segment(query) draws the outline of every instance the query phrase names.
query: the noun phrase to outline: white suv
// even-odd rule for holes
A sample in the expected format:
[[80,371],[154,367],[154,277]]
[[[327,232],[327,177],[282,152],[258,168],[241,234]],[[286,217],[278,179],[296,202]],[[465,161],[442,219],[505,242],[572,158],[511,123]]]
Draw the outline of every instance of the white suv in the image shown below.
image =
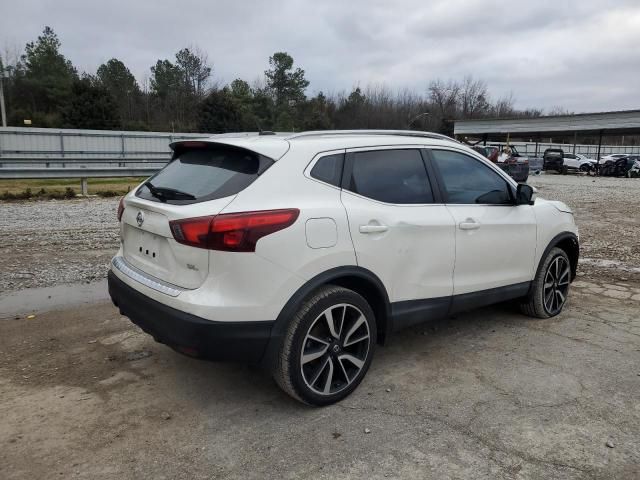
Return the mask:
[[532,199],[532,187],[518,184],[481,155],[448,137],[427,133],[367,130],[314,132],[285,135],[216,136],[206,140],[175,142],[172,162],[121,200],[119,211],[122,243],[109,272],[109,293],[121,312],[160,342],[190,356],[257,362],[269,368],[279,385],[292,396],[308,404],[326,405],[344,398],[356,388],[370,366],[376,344],[385,342],[399,329],[482,305],[517,299],[526,314],[543,318],[557,315],[563,308],[578,262],[578,233],[570,208],[559,202]]

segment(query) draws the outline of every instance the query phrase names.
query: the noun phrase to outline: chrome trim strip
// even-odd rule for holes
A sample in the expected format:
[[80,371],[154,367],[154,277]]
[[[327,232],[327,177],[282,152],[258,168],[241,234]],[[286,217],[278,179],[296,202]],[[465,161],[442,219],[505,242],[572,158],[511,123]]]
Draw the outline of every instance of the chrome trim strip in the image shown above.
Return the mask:
[[154,290],[173,297],[177,297],[181,293],[187,290],[156,278],[145,273],[128,262],[121,256],[113,257],[112,263],[113,267],[132,279]]

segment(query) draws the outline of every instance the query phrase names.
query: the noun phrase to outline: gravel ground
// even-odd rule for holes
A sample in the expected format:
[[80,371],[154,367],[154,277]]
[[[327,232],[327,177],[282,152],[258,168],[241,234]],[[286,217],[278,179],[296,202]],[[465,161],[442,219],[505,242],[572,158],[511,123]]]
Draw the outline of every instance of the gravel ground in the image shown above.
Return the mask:
[[212,480],[217,479],[400,479],[404,480],[449,479],[523,480],[640,479],[640,317],[640,284],[607,284],[579,281],[573,283],[568,305],[560,316],[545,321],[524,317],[504,305],[478,310],[399,333],[387,346],[378,348],[370,370],[357,391],[339,404],[323,408],[307,408],[281,392],[267,374],[247,366],[199,361],[179,354],[153,341],[120,315],[109,302],[51,312],[38,312],[35,318],[0,318],[0,476],[1,480],[62,479],[123,480],[154,479]]
[[640,280],[640,208],[637,203],[640,196],[640,179],[600,177],[592,177],[581,175],[565,175],[543,174],[530,177],[529,184],[537,188],[539,196],[551,200],[562,200],[574,210],[579,229],[581,253],[579,273],[583,277],[601,278],[624,281],[631,279]]
[[[99,199],[95,198],[64,201],[30,201],[14,203],[0,202],[0,230],[5,234],[0,250],[0,292],[68,283],[87,282],[105,278],[111,256],[118,248],[118,226],[116,220],[117,199]],[[581,277],[602,277],[624,281],[629,278],[640,280],[640,216],[637,200],[640,196],[640,180],[620,178],[597,178],[580,175],[565,175],[544,174],[530,177],[529,183],[539,189],[539,197],[562,200],[574,209],[581,234]]]
[[119,235],[116,212],[119,199],[91,199],[51,201],[0,202],[0,231],[4,233],[0,251],[0,292],[67,283],[88,282],[106,277],[109,260],[118,247]]
[[[47,202],[0,203],[0,230],[5,234],[0,251],[0,290],[72,282],[49,291],[51,301],[65,298],[60,310],[35,307],[40,290],[20,292],[33,312],[9,314],[0,306],[0,476],[2,480],[45,478],[130,479],[262,479],[267,478],[370,479],[640,479],[640,317],[639,244],[640,215],[635,212],[640,180],[544,175],[530,179],[542,197],[560,199],[574,207],[581,234],[583,259],[579,279],[572,284],[567,306],[559,316],[544,320],[523,317],[508,305],[497,305],[406,330],[378,349],[370,370],[359,389],[341,403],[324,408],[307,408],[283,394],[263,371],[239,365],[203,362],[177,354],[140,331],[108,301],[91,301],[89,293],[99,284],[77,285],[103,276],[118,242],[115,212],[118,200],[82,200]],[[82,296],[87,303],[74,306]]]

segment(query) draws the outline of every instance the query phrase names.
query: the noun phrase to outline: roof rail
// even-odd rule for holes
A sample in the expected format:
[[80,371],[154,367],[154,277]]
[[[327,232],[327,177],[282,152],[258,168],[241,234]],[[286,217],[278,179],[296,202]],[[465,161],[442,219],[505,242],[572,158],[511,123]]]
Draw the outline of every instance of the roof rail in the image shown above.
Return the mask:
[[287,137],[287,139],[291,139],[327,135],[382,135],[405,136],[436,139],[447,140],[456,142],[458,141],[442,134],[437,133],[411,130],[386,130],[364,129],[358,129],[356,130],[325,130],[301,132],[293,134]]

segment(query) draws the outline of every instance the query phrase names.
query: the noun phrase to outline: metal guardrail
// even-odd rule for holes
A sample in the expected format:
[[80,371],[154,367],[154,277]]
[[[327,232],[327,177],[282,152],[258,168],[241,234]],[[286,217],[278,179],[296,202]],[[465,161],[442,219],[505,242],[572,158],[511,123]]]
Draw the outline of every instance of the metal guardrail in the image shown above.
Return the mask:
[[6,171],[0,170],[0,178],[7,179],[49,179],[78,178],[82,179],[93,178],[132,177],[143,177],[152,175],[160,169],[157,167],[135,167],[93,168],[89,167],[85,168],[70,167],[60,168],[39,168],[20,169],[5,169]]
[[3,168],[11,168],[15,165],[27,165],[34,166],[43,165],[47,168],[53,165],[60,165],[63,169],[67,165],[74,167],[80,166],[86,164],[118,164],[119,167],[129,164],[146,164],[153,163],[163,165],[169,161],[169,157],[153,158],[146,157],[144,158],[123,158],[119,157],[91,158],[86,158],[78,159],[63,157],[31,158],[19,157],[0,157],[0,176]]
[[174,141],[209,137],[205,134],[81,130],[6,127],[0,129],[0,179],[40,179],[77,178],[81,180],[82,194],[87,194],[87,178],[132,177],[144,177],[152,175],[169,161],[171,154],[169,144]]
[[[0,131],[0,179],[24,179],[77,178],[81,179],[82,194],[87,194],[87,179],[98,177],[142,177],[152,175],[169,161],[171,153],[169,143],[176,141],[209,137],[209,134],[85,130],[3,127]],[[611,153],[630,153],[639,151],[639,146],[602,146],[602,156]],[[522,154],[530,156],[535,153],[536,144],[529,142],[512,142]],[[539,142],[537,146],[537,152],[540,156],[545,148],[553,147],[573,151],[573,146]],[[576,153],[590,154],[594,146],[590,145],[576,145]]]
[[77,178],[81,180],[81,191],[83,195],[87,195],[87,178],[139,177],[147,177],[152,175],[164,166],[170,159],[166,156],[159,158],[89,158],[75,159],[63,157],[32,158],[16,157],[8,157],[2,156],[0,160],[0,179],[64,179]]

